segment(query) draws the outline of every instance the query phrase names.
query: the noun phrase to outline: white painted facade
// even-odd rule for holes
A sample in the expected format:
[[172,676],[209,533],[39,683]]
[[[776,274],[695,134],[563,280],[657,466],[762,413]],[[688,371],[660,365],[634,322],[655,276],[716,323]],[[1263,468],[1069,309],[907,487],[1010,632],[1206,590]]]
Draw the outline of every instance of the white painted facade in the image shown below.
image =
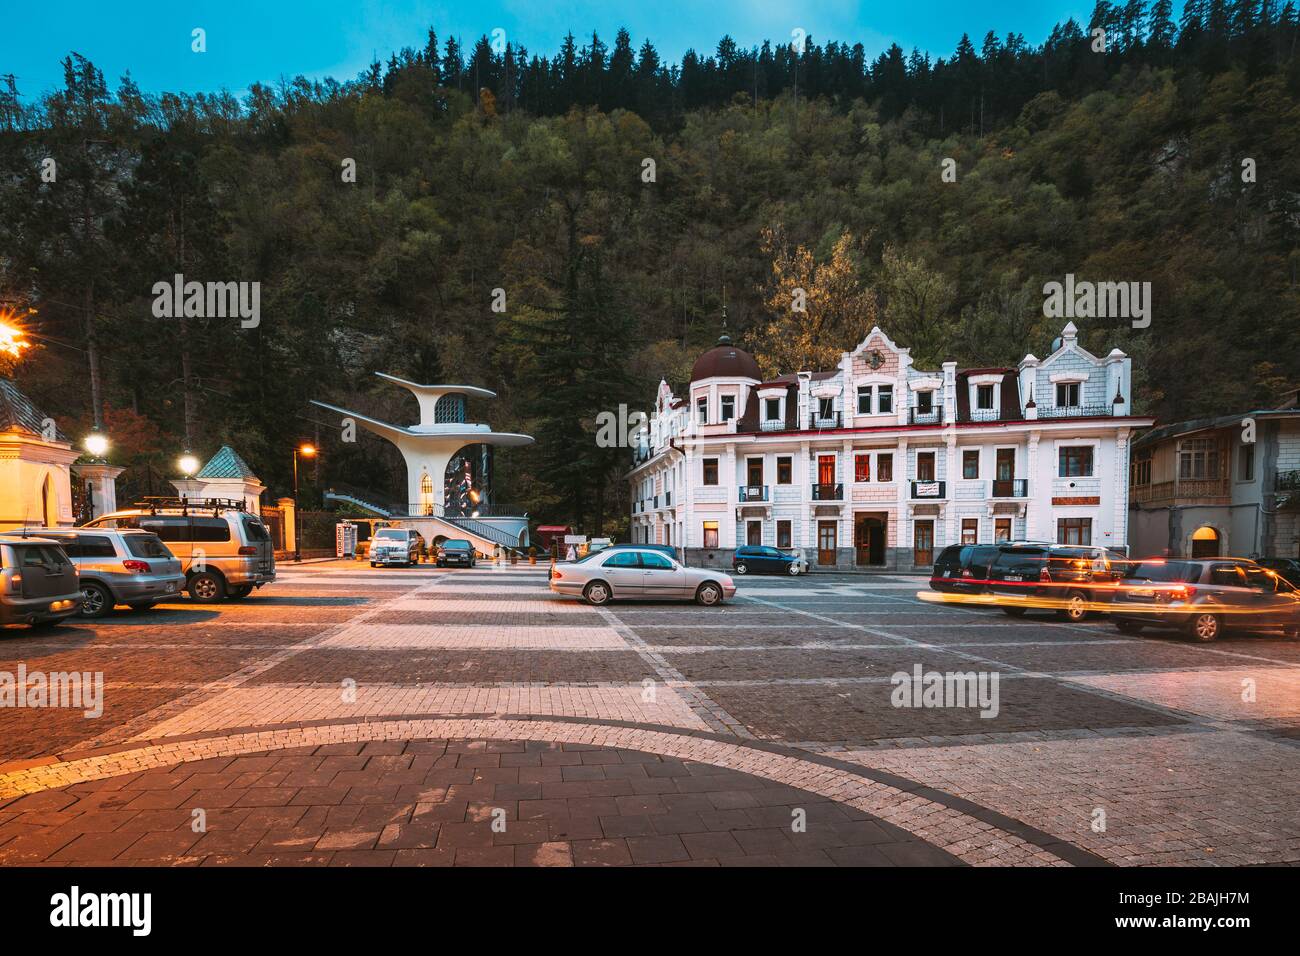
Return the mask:
[[762,383],[751,358],[725,341],[697,361],[697,375],[681,398],[661,381],[648,431],[631,473],[632,539],[684,547],[700,563],[728,563],[733,549],[748,542],[802,550],[813,564],[904,569],[927,566],[940,549],[952,543],[1006,539],[1074,540],[1122,549],[1128,545],[1128,444],[1131,431],[1152,423],[1131,413],[1131,360],[1119,350],[1098,358],[1078,345],[1076,328],[1069,323],[1047,359],[1027,355],[1016,368],[960,370],[950,361],[937,370],[916,369],[908,352],[877,327],[830,372],[800,372]]

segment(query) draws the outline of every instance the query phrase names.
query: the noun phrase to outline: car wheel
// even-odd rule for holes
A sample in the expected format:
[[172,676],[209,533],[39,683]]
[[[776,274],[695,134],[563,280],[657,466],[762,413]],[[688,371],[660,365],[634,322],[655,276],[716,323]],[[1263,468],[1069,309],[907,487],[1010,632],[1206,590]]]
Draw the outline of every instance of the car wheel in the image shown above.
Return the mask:
[[723,593],[719,585],[713,582],[705,582],[698,587],[696,594],[696,599],[697,603],[703,606],[713,606],[720,603],[723,599]]
[[253,590],[253,584],[237,586],[229,589],[229,597],[237,599],[244,598],[250,595]]
[[115,603],[109,591],[102,585],[92,582],[82,582],[81,587],[82,601],[78,612],[81,617],[94,619],[107,615],[113,608]]
[[1006,615],[1019,618],[1024,616],[1027,609],[1023,607],[1003,607],[1002,610]]
[[1188,624],[1189,635],[1197,642],[1211,642],[1217,639],[1221,633],[1222,627],[1220,616],[1212,613],[1196,613]]
[[596,581],[588,584],[584,589],[583,593],[584,597],[589,604],[596,606],[607,604],[612,599],[612,594],[608,585],[602,581]]
[[1057,612],[1060,616],[1073,623],[1081,622],[1089,615],[1087,596],[1080,591],[1071,591],[1066,598],[1066,607]]
[[789,566],[788,573],[792,576],[798,576],[801,572],[801,568],[797,562],[792,562]]
[[1132,635],[1139,634],[1145,627],[1144,623],[1138,622],[1121,620],[1114,622],[1116,628],[1120,633]]
[[200,602],[207,603],[219,601],[226,597],[226,588],[224,580],[219,576],[210,572],[203,572],[193,575],[190,579],[188,586],[191,599]]
[[742,562],[735,565],[734,568],[735,572],[740,575],[744,575],[748,573],[747,565],[743,562]]

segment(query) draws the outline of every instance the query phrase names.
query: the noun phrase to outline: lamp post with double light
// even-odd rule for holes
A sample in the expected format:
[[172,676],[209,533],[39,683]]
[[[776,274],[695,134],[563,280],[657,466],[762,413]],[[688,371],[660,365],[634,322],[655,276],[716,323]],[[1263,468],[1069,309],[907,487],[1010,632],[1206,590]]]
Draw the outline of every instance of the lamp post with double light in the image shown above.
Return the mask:
[[317,453],[316,447],[309,443],[303,443],[294,448],[293,463],[293,492],[294,514],[294,553],[293,558],[294,562],[301,562],[300,543],[300,527],[298,503],[299,486],[298,469],[298,461],[300,455],[305,458],[314,458]]

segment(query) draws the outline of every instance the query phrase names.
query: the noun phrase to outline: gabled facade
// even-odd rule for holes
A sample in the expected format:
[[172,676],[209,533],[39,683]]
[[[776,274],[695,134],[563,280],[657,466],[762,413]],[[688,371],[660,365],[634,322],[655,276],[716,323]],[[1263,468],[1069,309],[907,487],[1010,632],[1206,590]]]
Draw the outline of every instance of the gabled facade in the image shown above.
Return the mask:
[[724,337],[696,362],[687,394],[678,397],[661,381],[646,439],[631,470],[633,539],[684,547],[693,562],[726,564],[738,545],[760,544],[802,551],[815,565],[909,570],[929,566],[938,550],[951,543],[1041,539],[1088,543],[1123,549],[1128,543],[1128,442],[1131,431],[1152,423],[1131,413],[1131,360],[1118,349],[1099,359],[1078,345],[1075,325],[1069,323],[1045,360],[1028,354],[1015,368],[958,369],[953,361],[932,370],[915,368],[909,352],[876,327],[830,371],[799,371],[764,381],[755,360]]

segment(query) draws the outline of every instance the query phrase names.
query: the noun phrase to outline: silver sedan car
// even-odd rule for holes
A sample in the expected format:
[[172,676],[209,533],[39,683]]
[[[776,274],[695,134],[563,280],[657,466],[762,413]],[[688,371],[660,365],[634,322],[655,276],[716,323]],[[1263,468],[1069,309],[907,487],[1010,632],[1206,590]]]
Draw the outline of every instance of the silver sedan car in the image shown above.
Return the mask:
[[714,606],[735,595],[736,586],[728,574],[712,569],[687,568],[661,552],[652,549],[620,548],[590,555],[582,560],[557,564],[551,573],[550,588],[556,593],[583,598],[591,605],[603,605],[614,599],[693,599],[703,606]]

